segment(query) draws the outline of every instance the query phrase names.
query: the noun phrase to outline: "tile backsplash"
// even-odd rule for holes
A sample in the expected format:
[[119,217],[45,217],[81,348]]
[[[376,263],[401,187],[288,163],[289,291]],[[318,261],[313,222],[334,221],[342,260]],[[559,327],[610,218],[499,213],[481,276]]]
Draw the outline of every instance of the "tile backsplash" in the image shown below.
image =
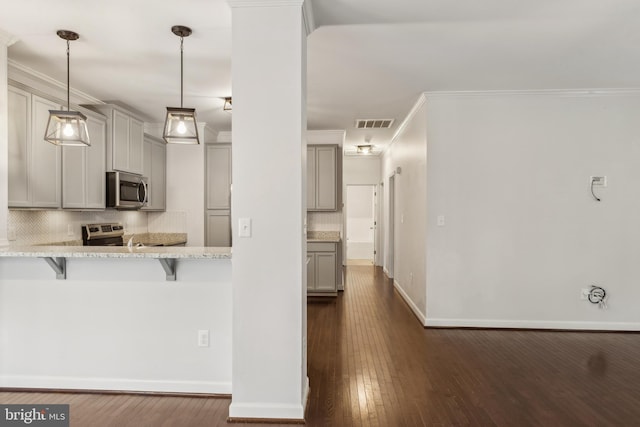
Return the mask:
[[81,225],[88,223],[109,222],[119,222],[123,224],[127,234],[148,232],[148,213],[139,211],[125,211],[109,210],[93,212],[81,212],[54,210],[31,211],[27,210],[8,210],[8,235],[11,245],[28,245],[81,239]]
[[307,227],[308,231],[339,231],[341,236],[343,233],[343,215],[341,211],[337,212],[307,212]]

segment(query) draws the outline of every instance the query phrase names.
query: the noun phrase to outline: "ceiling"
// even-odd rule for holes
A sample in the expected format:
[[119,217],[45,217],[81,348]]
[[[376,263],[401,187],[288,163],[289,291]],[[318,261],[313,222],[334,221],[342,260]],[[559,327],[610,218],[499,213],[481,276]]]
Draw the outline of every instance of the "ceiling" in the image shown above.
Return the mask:
[[[311,0],[316,29],[308,38],[308,129],[347,129],[346,148],[369,139],[376,147],[383,148],[423,91],[452,91],[597,88],[640,88],[640,3],[636,0],[455,0]],[[165,107],[179,105],[179,39],[169,31],[175,23],[190,26],[195,32],[185,40],[185,106],[196,107],[200,118],[217,130],[230,130],[231,114],[222,111],[223,97],[231,95],[231,11],[225,0],[191,0],[187,2],[159,2],[150,0],[95,2],[76,0],[27,0],[3,2],[0,28],[21,39],[9,49],[9,58],[61,81],[66,78],[65,43],[54,34],[59,29],[72,29],[82,37],[71,45],[71,85],[99,99],[120,101],[146,114],[152,120],[163,122]],[[394,126],[387,130],[355,130],[355,119],[395,118]]]

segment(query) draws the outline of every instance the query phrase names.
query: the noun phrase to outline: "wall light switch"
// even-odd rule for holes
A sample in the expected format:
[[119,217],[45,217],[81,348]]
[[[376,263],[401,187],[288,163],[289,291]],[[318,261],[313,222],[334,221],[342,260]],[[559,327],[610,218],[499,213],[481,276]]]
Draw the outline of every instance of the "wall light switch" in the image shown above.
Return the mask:
[[239,218],[239,237],[251,237],[252,230],[251,229],[251,218]]

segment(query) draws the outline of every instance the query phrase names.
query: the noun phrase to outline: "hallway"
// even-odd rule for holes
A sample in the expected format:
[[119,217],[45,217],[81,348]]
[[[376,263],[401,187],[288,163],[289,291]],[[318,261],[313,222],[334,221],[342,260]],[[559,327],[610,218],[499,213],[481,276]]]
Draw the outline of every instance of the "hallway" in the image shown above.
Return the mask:
[[[379,267],[348,266],[344,293],[335,299],[312,299],[308,306],[308,355],[311,390],[306,425],[317,427],[382,426],[527,426],[636,425],[640,416],[640,371],[638,362],[640,335],[631,333],[607,333],[483,330],[424,329],[396,292]],[[170,427],[236,425],[226,423],[230,398],[51,393],[0,393],[0,403],[70,403],[72,427],[129,426],[166,426]]]

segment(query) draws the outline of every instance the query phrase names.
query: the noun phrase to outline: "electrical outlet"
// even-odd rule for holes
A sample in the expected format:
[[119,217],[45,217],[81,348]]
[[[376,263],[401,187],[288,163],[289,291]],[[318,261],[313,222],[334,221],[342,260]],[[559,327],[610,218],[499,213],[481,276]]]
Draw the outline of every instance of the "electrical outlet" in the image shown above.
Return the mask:
[[441,227],[445,225],[445,217],[444,215],[440,215],[438,216],[437,217],[437,226]]
[[197,341],[198,347],[209,347],[209,330],[198,330],[198,339]]
[[7,239],[10,241],[15,241],[17,237],[16,236],[16,231],[15,226],[9,226],[7,230]]
[[68,224],[67,235],[68,236],[73,236],[74,234],[73,230],[73,226],[72,224]]
[[598,186],[607,187],[607,177],[605,176],[590,176],[590,184],[591,182],[593,186]]
[[589,288],[583,288],[581,289],[580,298],[582,300],[587,300],[590,292],[592,290]]

